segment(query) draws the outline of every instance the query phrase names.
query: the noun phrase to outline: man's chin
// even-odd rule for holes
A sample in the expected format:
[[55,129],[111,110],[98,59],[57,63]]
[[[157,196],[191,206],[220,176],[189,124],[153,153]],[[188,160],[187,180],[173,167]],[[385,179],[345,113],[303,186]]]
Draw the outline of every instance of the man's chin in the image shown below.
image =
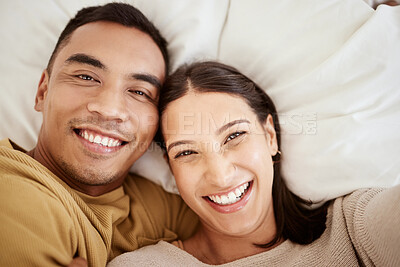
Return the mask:
[[70,182],[77,185],[96,186],[103,186],[111,184],[116,181],[121,179],[124,174],[120,172],[112,172],[96,168],[96,166],[90,166],[84,169],[74,167],[64,162],[63,161],[62,167],[67,176],[66,179],[70,180]]

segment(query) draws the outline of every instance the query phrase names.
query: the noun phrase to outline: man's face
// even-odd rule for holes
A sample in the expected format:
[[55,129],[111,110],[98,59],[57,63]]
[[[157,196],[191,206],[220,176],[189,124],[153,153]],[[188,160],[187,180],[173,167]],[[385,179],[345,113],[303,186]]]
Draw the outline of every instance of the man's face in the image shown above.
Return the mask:
[[94,186],[112,189],[121,184],[131,165],[145,152],[152,140],[158,125],[157,103],[160,87],[165,77],[165,64],[161,52],[150,36],[136,29],[109,22],[96,22],[87,24],[76,29],[67,43],[59,52],[55,59],[50,75],[45,71],[39,84],[35,109],[43,113],[43,122],[37,147],[42,159],[42,163],[71,186],[83,192],[89,191]]

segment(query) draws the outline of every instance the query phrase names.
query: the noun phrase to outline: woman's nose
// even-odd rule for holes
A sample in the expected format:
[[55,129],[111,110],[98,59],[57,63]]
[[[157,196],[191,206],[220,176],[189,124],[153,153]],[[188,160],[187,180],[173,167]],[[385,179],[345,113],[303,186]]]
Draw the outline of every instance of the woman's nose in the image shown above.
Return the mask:
[[208,157],[205,163],[205,170],[204,175],[208,182],[215,185],[219,187],[229,187],[234,177],[236,169],[232,161],[225,154],[216,153],[212,156]]

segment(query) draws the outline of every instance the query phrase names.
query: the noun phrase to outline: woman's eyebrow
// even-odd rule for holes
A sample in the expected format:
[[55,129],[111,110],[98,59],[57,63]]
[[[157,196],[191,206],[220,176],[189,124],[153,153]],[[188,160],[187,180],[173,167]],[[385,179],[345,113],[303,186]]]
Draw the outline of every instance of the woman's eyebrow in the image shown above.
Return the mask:
[[238,119],[240,120],[235,120],[228,123],[219,128],[216,132],[218,135],[221,134],[221,133],[234,125],[242,123],[246,123],[251,124],[249,123],[251,122],[246,119]]
[[177,141],[170,144],[167,149],[167,154],[170,150],[170,149],[176,146],[188,144],[192,144],[195,142],[191,140],[179,140],[181,141]]

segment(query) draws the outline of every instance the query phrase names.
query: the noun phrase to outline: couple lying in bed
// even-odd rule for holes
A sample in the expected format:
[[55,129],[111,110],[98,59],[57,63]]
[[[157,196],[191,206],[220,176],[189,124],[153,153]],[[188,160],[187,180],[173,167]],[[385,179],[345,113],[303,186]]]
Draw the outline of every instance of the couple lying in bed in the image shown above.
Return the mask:
[[[258,86],[235,69],[215,62],[197,63],[181,68],[169,77],[160,97],[158,93],[167,74],[168,60],[166,43],[157,30],[137,9],[125,4],[113,3],[103,6],[81,9],[63,31],[39,83],[34,109],[43,113],[43,122],[36,147],[28,153],[9,140],[0,141],[0,232],[1,266],[64,266],[70,264],[72,258],[84,257],[90,266],[103,266],[118,255],[163,240],[157,244],[116,258],[110,265],[180,265],[185,266],[206,264],[249,265],[336,265],[354,266],[359,264],[387,266],[400,265],[398,251],[399,233],[399,188],[360,190],[311,210],[306,206],[310,203],[289,192],[280,173],[281,154],[278,117],[272,101]],[[158,98],[161,117],[159,140],[163,146],[182,198],[202,221],[195,232],[197,218],[178,196],[169,194],[147,180],[128,174],[129,168],[147,149],[157,130],[158,120],[157,102]]]
[[278,116],[272,100],[251,80],[232,67],[217,62],[201,62],[181,67],[168,78],[160,96],[160,127],[158,138],[166,154],[166,158],[176,181],[181,197],[198,216],[201,222],[195,234],[189,239],[176,241],[171,244],[164,241],[120,256],[110,262],[108,266],[181,266],[226,264],[223,266],[353,266],[362,265],[393,266],[400,264],[398,252],[400,211],[399,206],[400,186],[389,189],[364,189],[326,203],[315,209],[310,209],[307,201],[298,197],[289,191],[280,172],[281,153]]

